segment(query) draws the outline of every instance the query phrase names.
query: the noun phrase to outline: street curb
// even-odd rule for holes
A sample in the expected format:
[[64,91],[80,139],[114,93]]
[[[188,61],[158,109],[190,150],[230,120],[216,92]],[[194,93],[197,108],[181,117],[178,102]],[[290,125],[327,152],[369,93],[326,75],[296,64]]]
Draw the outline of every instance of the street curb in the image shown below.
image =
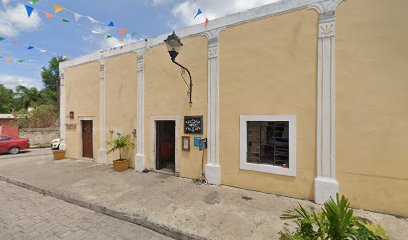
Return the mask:
[[110,209],[100,205],[83,201],[66,195],[54,192],[44,189],[25,183],[2,176],[0,176],[0,180],[35,192],[62,200],[69,203],[101,213],[108,216],[112,217],[135,224],[136,224],[154,231],[173,238],[181,240],[208,240],[210,239],[191,234],[178,229],[153,222],[147,218],[139,215],[123,213],[116,210]]

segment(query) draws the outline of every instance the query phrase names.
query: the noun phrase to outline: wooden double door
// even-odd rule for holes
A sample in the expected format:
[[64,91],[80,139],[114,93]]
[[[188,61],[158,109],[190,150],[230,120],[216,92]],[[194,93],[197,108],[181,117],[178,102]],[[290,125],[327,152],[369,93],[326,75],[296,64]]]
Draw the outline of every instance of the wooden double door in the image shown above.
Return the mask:
[[93,158],[93,121],[91,120],[81,120],[82,132],[82,157],[87,158]]

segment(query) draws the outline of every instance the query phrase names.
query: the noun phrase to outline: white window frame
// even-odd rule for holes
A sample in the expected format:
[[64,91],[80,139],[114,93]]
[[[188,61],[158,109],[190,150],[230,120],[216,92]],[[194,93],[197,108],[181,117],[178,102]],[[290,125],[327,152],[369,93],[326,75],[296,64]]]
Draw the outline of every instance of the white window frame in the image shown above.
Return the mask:
[[[296,115],[241,115],[240,118],[240,169],[261,172],[270,173],[280,175],[292,176],[296,176]],[[268,164],[263,164],[247,163],[247,122],[250,121],[270,122],[277,121],[285,121],[289,122],[289,168],[285,168]]]

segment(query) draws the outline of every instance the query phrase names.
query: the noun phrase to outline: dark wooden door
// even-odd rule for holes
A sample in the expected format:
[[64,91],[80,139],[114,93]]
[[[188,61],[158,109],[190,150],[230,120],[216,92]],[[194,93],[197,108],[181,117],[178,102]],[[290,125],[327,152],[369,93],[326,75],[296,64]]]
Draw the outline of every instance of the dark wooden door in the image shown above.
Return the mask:
[[157,121],[156,124],[156,169],[158,170],[162,169],[166,169],[170,170],[174,172],[175,170],[175,121]]
[[82,127],[82,131],[83,157],[86,158],[93,158],[93,124],[92,120],[82,120],[81,123]]

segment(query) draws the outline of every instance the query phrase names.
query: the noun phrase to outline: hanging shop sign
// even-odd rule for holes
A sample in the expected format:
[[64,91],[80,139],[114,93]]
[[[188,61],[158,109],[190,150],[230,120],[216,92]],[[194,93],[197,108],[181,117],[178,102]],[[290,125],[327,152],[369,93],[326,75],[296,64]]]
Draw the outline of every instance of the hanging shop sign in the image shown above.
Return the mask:
[[203,116],[185,116],[184,119],[184,133],[187,134],[203,134]]

